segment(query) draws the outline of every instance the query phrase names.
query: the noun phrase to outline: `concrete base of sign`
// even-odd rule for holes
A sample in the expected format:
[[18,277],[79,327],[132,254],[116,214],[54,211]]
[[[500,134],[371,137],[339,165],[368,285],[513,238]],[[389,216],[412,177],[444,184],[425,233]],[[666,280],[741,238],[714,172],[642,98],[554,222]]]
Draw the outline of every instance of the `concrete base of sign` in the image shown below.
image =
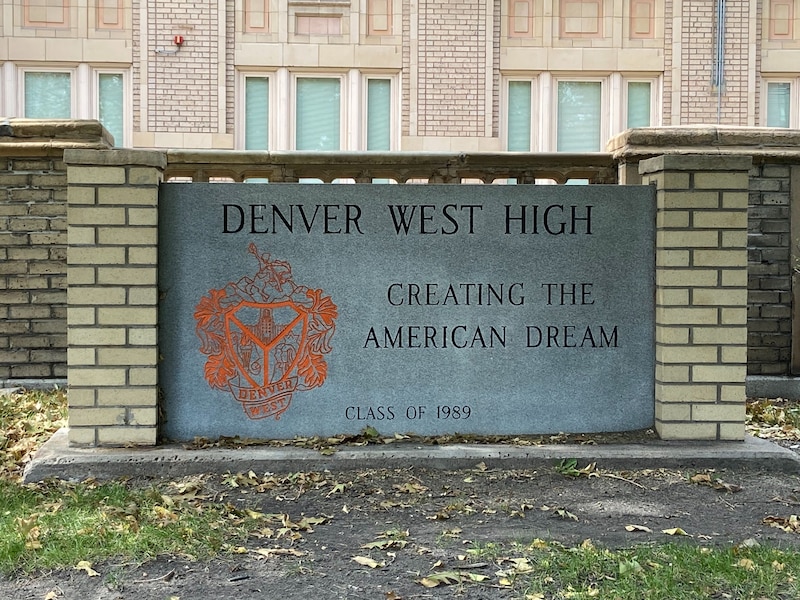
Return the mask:
[[471,468],[481,461],[489,468],[524,469],[550,468],[561,459],[576,459],[581,463],[596,462],[605,469],[633,470],[646,468],[697,469],[747,468],[796,473],[800,467],[800,455],[763,439],[748,437],[739,442],[681,442],[655,441],[644,444],[551,445],[533,446],[452,444],[448,445],[422,445],[418,443],[342,447],[334,454],[326,456],[315,450],[287,447],[248,447],[244,449],[214,449],[188,450],[179,444],[139,449],[134,454],[123,448],[75,448],[69,446],[67,429],[61,429],[41,448],[25,471],[24,480],[29,483],[51,478],[82,480],[88,477],[107,479],[129,475],[134,472],[139,476],[161,478],[178,477],[197,473],[254,472],[338,471],[371,468],[408,468],[414,466],[445,469]]

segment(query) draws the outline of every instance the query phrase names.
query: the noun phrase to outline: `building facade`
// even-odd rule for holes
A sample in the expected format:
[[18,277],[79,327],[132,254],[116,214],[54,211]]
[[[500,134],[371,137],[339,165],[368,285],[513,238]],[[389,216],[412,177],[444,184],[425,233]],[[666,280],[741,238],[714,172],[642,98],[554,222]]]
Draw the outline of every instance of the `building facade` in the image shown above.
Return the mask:
[[610,137],[632,126],[705,124],[800,127],[800,0],[354,0],[3,0],[0,4],[0,114],[9,117],[100,119],[121,147],[306,150],[501,151],[601,151]]

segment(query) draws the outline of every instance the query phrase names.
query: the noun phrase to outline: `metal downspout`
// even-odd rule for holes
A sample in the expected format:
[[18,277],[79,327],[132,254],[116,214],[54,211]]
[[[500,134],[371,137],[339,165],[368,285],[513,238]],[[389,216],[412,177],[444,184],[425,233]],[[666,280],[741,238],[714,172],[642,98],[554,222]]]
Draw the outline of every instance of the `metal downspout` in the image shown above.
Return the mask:
[[716,88],[717,96],[717,125],[721,123],[722,90],[724,83],[725,43],[725,26],[726,0],[716,0],[716,30],[714,67],[713,80],[713,84]]

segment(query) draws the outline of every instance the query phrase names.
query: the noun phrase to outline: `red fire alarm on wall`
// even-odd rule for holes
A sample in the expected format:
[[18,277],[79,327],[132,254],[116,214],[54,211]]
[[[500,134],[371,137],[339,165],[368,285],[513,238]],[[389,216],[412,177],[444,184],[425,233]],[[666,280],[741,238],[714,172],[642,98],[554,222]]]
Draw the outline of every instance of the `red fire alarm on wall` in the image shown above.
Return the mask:
[[175,45],[179,46],[179,47],[183,45],[184,43],[184,37],[181,35],[175,35],[173,39]]

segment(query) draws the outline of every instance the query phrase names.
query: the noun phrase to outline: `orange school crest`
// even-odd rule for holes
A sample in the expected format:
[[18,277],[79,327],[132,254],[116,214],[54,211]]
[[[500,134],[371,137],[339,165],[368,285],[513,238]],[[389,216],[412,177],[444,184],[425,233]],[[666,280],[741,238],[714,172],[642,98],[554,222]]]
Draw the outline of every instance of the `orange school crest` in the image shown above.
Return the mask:
[[323,356],[331,351],[330,341],[334,333],[338,307],[320,290],[298,285],[294,282],[290,264],[261,254],[252,242],[248,249],[259,260],[259,270],[253,278],[246,276],[219,289],[213,289],[201,299],[195,310],[196,331],[201,341],[200,351],[208,357],[204,369],[204,376],[211,388],[229,391],[241,404],[249,419],[279,418],[288,408],[295,392],[308,390],[321,386],[327,377],[327,364]]

